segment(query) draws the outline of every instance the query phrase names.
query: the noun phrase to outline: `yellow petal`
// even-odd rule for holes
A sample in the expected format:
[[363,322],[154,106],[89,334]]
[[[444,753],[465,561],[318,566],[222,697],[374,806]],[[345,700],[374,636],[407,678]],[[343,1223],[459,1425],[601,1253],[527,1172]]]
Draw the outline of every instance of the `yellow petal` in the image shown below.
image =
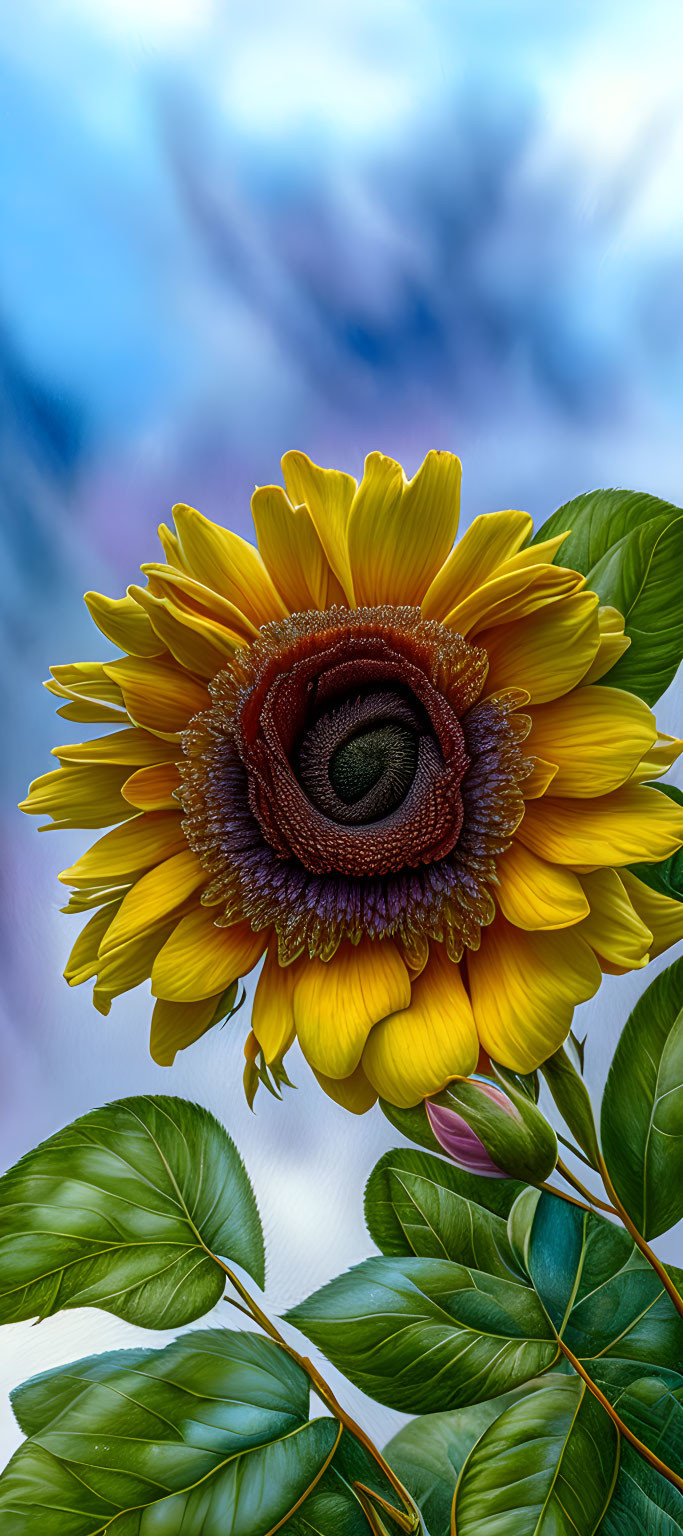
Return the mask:
[[431,583],[422,601],[422,611],[425,618],[443,621],[453,609],[479,587],[490,580],[497,567],[520,550],[533,531],[533,519],[525,512],[511,510],[481,515],[476,517]]
[[74,663],[51,667],[51,678],[45,684],[46,689],[57,697],[69,701],[57,711],[62,718],[76,721],[92,723],[97,722],[129,723],[125,710],[121,690],[117,683],[107,675],[104,663]]
[[251,506],[261,556],[286,605],[292,613],[316,609],[324,610],[334,605],[346,605],[344,592],[329,563],[307,506],[293,507],[280,486],[266,486],[257,489],[252,497]]
[[530,757],[533,767],[532,771],[522,782],[520,786],[524,799],[534,799],[539,798],[546,793],[557,774],[557,765],[548,762],[538,757]]
[[84,699],[78,699],[68,703],[57,709],[57,714],[63,719],[81,724],[100,724],[107,723],[119,725],[130,725],[130,720],[126,710]]
[[683,938],[683,901],[666,896],[652,889],[630,871],[624,869],[620,875],[629,898],[636,912],[651,933],[650,958],[655,959],[672,945]]
[[[185,623],[195,618],[210,622],[218,638],[222,637],[232,647],[250,640],[258,633],[258,628],[246,614],[234,602],[189,574],[160,563],[151,562],[143,565],[140,570],[148,577],[149,589],[153,595],[164,600],[172,611]],[[151,614],[151,621],[155,623],[155,616]]]
[[303,965],[309,964],[307,960],[298,961],[286,966],[280,966],[277,956],[277,942],[269,946],[255,991],[252,1013],[252,1029],[268,1065],[283,1053],[294,1027],[293,993]]
[[638,765],[631,776],[631,783],[641,783],[659,777],[669,769],[677,760],[683,750],[683,740],[658,732],[656,742],[647,752],[645,756]]
[[197,855],[185,846],[183,851],[165,859],[136,882],[123,898],[119,911],[102,943],[102,951],[119,945],[136,935],[148,926],[172,913],[184,903],[206,882],[206,874]]
[[180,667],[169,661],[150,659],[127,658],[119,662],[108,665],[106,671],[121,689],[128,712],[134,723],[164,737],[168,737],[182,731],[195,714],[208,707],[210,699],[207,689]]
[[177,534],[164,523],[158,526],[158,534],[164,556],[164,561],[177,570],[189,573],[187,561],[183,554]]
[[50,667],[52,682],[46,683],[46,687],[58,696],[99,700],[119,706],[123,703],[120,686],[108,674],[105,662],[81,662],[64,664]]
[[150,1036],[150,1053],[154,1061],[160,1066],[171,1066],[178,1051],[187,1047],[201,1037],[212,1025],[223,993],[197,1002],[175,1003],[157,999],[153,1011]]
[[350,604],[354,605],[353,587],[348,556],[347,529],[349,514],[356,490],[356,483],[353,477],[336,470],[319,468],[302,452],[292,450],[283,457],[282,466],[287,494],[293,506],[306,505],[328,560]]
[[347,941],[342,943],[331,961],[308,960],[303,968],[294,992],[294,1021],[302,1049],[313,1068],[333,1078],[348,1077],[358,1065],[369,1030],[381,1017],[407,1006],[410,1000],[410,976],[397,947],[391,940],[373,941],[365,937],[356,947]]
[[592,684],[605,675],[615,664],[618,659],[630,646],[630,638],[624,635],[625,620],[619,611],[609,606],[601,606],[598,611],[600,634],[599,646],[594,660],[583,680],[584,684]]
[[92,591],[85,594],[84,601],[94,622],[110,641],[121,650],[140,657],[159,655],[164,651],[164,644],[155,633],[146,614],[132,596],[127,595],[120,599],[113,599]]
[[518,685],[527,691],[532,703],[541,704],[557,698],[573,689],[584,676],[595,655],[599,644],[598,599],[593,593],[579,591],[560,599],[513,623],[498,626],[478,634],[477,643],[486,650],[489,661],[488,687],[493,691]]
[[72,949],[63,974],[70,986],[78,985],[95,974],[97,967],[97,960],[100,943],[117,910],[118,902],[110,902],[98,909],[82,929]]
[[81,827],[102,827],[125,819],[134,812],[120,792],[128,771],[123,765],[98,763],[94,764],[71,764],[44,774],[31,783],[27,797],[18,807],[29,814],[50,816],[54,822],[62,824],[66,821]]
[[495,896],[498,905],[509,922],[518,927],[529,930],[550,930],[566,928],[578,922],[589,914],[589,904],[578,877],[571,871],[549,863],[535,855],[516,839],[498,861],[496,871],[499,883]]
[[532,728],[527,744],[533,753],[558,765],[558,772],[553,782],[553,795],[592,799],[617,789],[627,781],[644,755],[656,740],[657,731],[654,717],[648,707],[636,696],[618,689],[597,686],[580,688],[552,702],[531,708]]
[[428,964],[412,985],[412,994],[409,1006],[376,1024],[369,1036],[362,1058],[364,1073],[380,1095],[394,1105],[408,1107],[439,1091],[455,1076],[467,1076],[476,1068],[479,1046],[472,1011],[459,968],[448,959],[444,944],[431,944]]
[[377,1099],[376,1091],[369,1082],[361,1064],[347,1078],[333,1079],[313,1069],[315,1077],[325,1093],[334,1101],[346,1110],[357,1115],[362,1115],[372,1108]]
[[498,916],[482,935],[481,950],[468,953],[467,963],[472,1005],[480,1042],[492,1058],[510,1069],[524,1073],[531,1072],[559,1048],[569,1032],[574,1006],[594,995],[601,981],[601,970],[590,947],[574,927],[557,932],[524,932]]
[[268,621],[287,616],[287,609],[275,587],[257,550],[235,533],[214,523],[193,508],[179,503],[172,509],[182,551],[190,571],[202,584],[215,590],[233,604],[258,628]]
[[73,866],[60,874],[59,879],[64,883],[79,886],[95,884],[99,879],[108,880],[132,875],[158,863],[187,847],[181,824],[181,814],[165,811],[139,814],[99,839]]
[[647,962],[653,934],[635,911],[619,874],[614,869],[602,869],[581,876],[581,882],[590,905],[590,913],[581,924],[578,930],[598,956],[620,971],[642,967]]
[[169,596],[155,596],[150,590],[133,585],[128,590],[136,594],[141,605],[149,615],[156,632],[163,640],[168,651],[181,666],[203,678],[211,678],[231,660],[237,646],[236,640],[226,636],[220,627],[199,615],[178,609]]
[[59,910],[66,914],[82,915],[96,907],[100,907],[103,903],[120,902],[130,888],[130,882],[123,883],[114,882],[99,882],[96,886],[91,885],[72,891],[66,904]]
[[172,759],[176,754],[173,744],[164,743],[157,737],[138,728],[114,730],[107,735],[77,744],[69,744],[53,748],[51,753],[62,762],[84,762],[121,764],[131,768],[144,766]]
[[498,574],[454,607],[443,621],[449,628],[472,639],[482,630],[525,617],[543,606],[579,589],[585,579],[574,571],[548,564],[530,564]]
[[633,862],[657,862],[667,857],[683,844],[683,810],[657,789],[627,785],[595,800],[561,799],[550,796],[527,802],[524,818],[516,835],[534,852],[552,862],[587,868],[626,865]]
[[171,919],[151,925],[139,934],[106,953],[100,961],[97,971],[97,991],[111,999],[138,986],[150,977],[154,961],[159,951],[172,932],[175,920]]
[[172,762],[144,766],[126,779],[122,789],[122,795],[131,805],[143,810],[174,808],[179,804],[175,792],[179,787],[181,782],[180,775],[176,764]]
[[458,526],[461,470],[460,462],[453,454],[431,451],[412,481],[406,485],[400,464],[380,454],[371,454],[366,461],[364,476],[351,509],[348,526],[348,547],[357,604],[378,605],[386,603],[418,606],[453,545]]
[[152,991],[155,996],[177,1002],[194,1001],[225,990],[233,981],[251,971],[266,947],[267,935],[255,933],[248,922],[243,921],[226,928],[216,926],[212,910],[201,907],[181,920],[158,956],[152,972]]

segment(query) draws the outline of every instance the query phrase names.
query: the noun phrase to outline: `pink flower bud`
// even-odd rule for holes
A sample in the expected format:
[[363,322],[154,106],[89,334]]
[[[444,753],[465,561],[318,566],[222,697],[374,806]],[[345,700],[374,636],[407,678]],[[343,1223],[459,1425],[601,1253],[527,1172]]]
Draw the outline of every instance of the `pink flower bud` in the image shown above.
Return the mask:
[[424,1103],[432,1133],[443,1149],[456,1165],[470,1174],[495,1178],[513,1178],[535,1183],[542,1183],[554,1168],[557,1157],[557,1143],[554,1131],[535,1104],[521,1092],[505,1089],[490,1078],[476,1074],[470,1078],[454,1081],[437,1097]]

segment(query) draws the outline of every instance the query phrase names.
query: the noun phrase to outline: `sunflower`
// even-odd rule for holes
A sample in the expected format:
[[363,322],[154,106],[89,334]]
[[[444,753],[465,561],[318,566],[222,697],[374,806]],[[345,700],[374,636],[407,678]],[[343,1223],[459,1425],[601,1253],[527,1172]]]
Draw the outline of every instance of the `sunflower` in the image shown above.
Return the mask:
[[106,1014],[113,997],[152,978],[151,1054],[163,1065],[230,1011],[239,979],[261,963],[247,1045],[247,1073],[284,1073],[282,1059],[295,1037],[325,1091],[349,1109],[362,1113],[380,1096],[407,1107],[475,1069],[481,1048],[506,1068],[529,1073],[562,1044],[576,1005],[596,993],[602,976],[639,968],[683,934],[683,906],[650,890],[626,866],[663,860],[683,843],[683,813],[669,798],[647,784],[674,761],[683,743],[658,733],[652,712],[638,697],[600,682],[627,646],[623,618],[587,590],[582,575],[555,562],[564,536],[531,545],[532,518],[516,509],[478,516],[457,544],[461,464],[448,452],[430,452],[412,480],[388,456],[370,454],[360,484],[293,451],[283,458],[284,486],[259,487],[252,500],[257,548],[184,504],[174,508],[175,530],[159,529],[163,555],[120,600],[89,592],[85,599],[94,621],[121,653],[109,661],[56,666],[47,684],[68,720],[114,727],[103,736],[53,750],[61,766],[35,781],[22,808],[68,828],[110,828],[60,879],[73,890],[65,911],[91,913],[64,972],[71,985],[94,979],[94,1005]]

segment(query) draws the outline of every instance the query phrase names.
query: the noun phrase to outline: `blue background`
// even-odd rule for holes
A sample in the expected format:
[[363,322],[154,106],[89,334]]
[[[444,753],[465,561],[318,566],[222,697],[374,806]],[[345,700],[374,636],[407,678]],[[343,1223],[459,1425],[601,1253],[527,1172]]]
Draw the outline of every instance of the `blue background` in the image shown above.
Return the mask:
[[[156,549],[155,527],[180,499],[248,534],[252,486],[277,480],[280,454],[293,445],[358,474],[366,452],[379,446],[412,472],[431,445],[456,450],[463,460],[463,521],[496,507],[525,507],[540,521],[570,496],[597,485],[626,484],[681,502],[683,377],[683,14],[677,0],[440,3],[436,0],[261,0],[221,5],[199,0],[25,0],[0,14],[0,450],[2,489],[3,990],[0,1161],[4,1165],[78,1113],[119,1094],[150,1090],[186,1094],[209,1104],[230,1126],[253,1172],[270,1245],[269,1304],[277,1311],[368,1250],[361,1214],[362,1180],[380,1151],[395,1140],[378,1111],[357,1123],[323,1098],[297,1054],[290,1059],[298,1091],[279,1105],[261,1094],[253,1117],[243,1103],[240,1080],[245,1014],[201,1042],[168,1073],[147,1058],[148,997],[123,997],[104,1021],[60,976],[77,928],[61,914],[57,874],[84,846],[81,836],[43,836],[13,809],[30,779],[50,767],[49,747],[70,734],[39,685],[50,663],[105,655],[80,599],[90,586],[118,596]],[[0,1464],[19,1439],[4,1394],[33,1370],[132,1339],[114,1319],[88,1311],[6,1330],[0,1342]],[[654,971],[607,983],[576,1021],[588,1030],[588,1075],[598,1091],[620,1023]],[[345,1390],[347,1401],[381,1440],[400,1419]],[[659,706],[663,729],[677,729],[673,692]]]

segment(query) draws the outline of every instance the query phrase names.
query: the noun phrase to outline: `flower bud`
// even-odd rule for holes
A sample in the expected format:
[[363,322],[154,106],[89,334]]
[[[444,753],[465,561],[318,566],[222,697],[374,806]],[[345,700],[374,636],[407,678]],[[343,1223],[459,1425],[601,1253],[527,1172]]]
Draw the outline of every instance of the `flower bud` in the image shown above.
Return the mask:
[[558,1149],[554,1131],[531,1099],[511,1086],[504,1088],[492,1079],[477,1074],[470,1078],[452,1082],[447,1089],[425,1104],[431,1130],[440,1145],[457,1166],[472,1174],[500,1178],[514,1178],[530,1183],[542,1183],[555,1167]]

